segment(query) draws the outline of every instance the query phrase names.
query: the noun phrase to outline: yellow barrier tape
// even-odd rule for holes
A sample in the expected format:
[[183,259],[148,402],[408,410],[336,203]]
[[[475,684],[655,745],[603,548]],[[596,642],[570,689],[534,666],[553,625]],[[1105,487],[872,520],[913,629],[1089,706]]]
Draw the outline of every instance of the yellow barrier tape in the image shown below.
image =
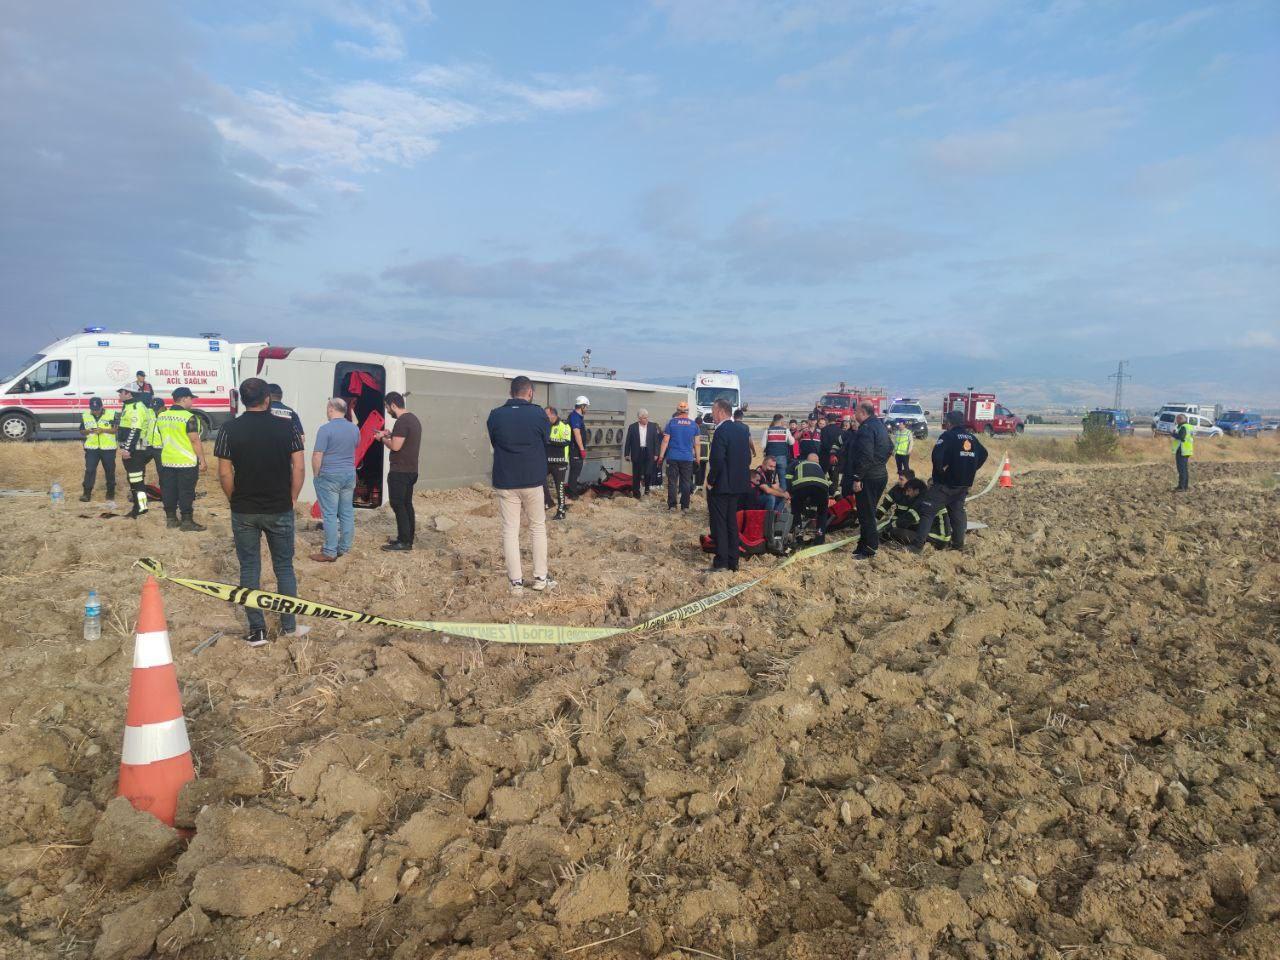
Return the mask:
[[602,628],[532,624],[477,623],[399,619],[345,609],[318,602],[267,591],[236,586],[219,582],[172,576],[166,573],[160,562],[151,558],[139,559],[136,564],[158,579],[176,584],[213,598],[266,611],[336,620],[342,622],[432,632],[496,643],[540,645],[575,644],[653,629],[694,617],[745,592],[793,563],[835,550],[855,542],[856,538],[848,537],[821,545],[804,548],[784,558],[782,562],[755,579],[734,585],[628,627]]

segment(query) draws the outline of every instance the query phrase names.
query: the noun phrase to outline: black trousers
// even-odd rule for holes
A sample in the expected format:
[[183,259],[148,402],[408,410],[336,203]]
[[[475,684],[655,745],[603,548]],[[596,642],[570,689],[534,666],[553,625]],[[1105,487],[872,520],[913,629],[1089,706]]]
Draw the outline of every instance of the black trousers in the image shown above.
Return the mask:
[[85,467],[83,482],[83,494],[87,496],[91,495],[95,484],[98,465],[101,464],[106,482],[106,494],[108,499],[114,498],[116,481],[116,466],[117,450],[113,448],[104,450],[96,449],[84,449]]
[[145,475],[146,464],[151,461],[151,451],[147,449],[136,450],[123,462],[130,488],[131,497],[133,504],[131,512],[136,513],[146,512],[148,508]]
[[565,499],[565,492],[566,474],[568,465],[564,463],[549,463],[547,480],[544,486],[544,506],[548,509],[554,505],[559,513],[563,514],[566,508]]
[[963,548],[967,523],[965,503],[970,487],[953,487],[931,482],[918,510],[920,519],[912,544],[917,547],[923,547],[939,511],[946,507],[951,527],[951,545],[958,549]]
[[887,484],[887,474],[880,477],[862,478],[861,489],[855,494],[859,524],[859,536],[858,551],[865,553],[876,553],[879,545],[879,533],[876,522],[876,508],[883,494]]
[[396,519],[397,527],[397,540],[402,544],[413,545],[416,529],[416,517],[413,504],[413,490],[418,477],[416,472],[392,472],[388,474],[388,498]]
[[738,494],[723,494],[712,491],[707,496],[710,531],[711,536],[715,542],[715,556],[713,567],[737,571],[740,549],[740,537],[737,521],[737,515],[742,496]]
[[853,477],[848,469],[844,469],[842,473],[841,482],[841,497],[847,497],[853,494]]
[[643,448],[633,454],[631,461],[632,471],[632,492],[635,497],[639,498],[642,484],[646,495],[650,490],[650,474],[652,461],[647,448]]
[[1175,461],[1178,478],[1178,482],[1177,489],[1185,490],[1189,489],[1189,462],[1190,458],[1176,451],[1175,456]]
[[802,484],[798,486],[793,484],[789,489],[791,496],[791,511],[794,517],[798,519],[802,514],[807,515],[810,511],[816,516],[818,533],[825,535],[828,519],[828,491],[818,484]]
[[829,462],[829,454],[823,457],[825,474],[830,484],[830,489],[834,491],[837,487],[837,482],[839,478],[839,473],[840,467],[838,462],[833,464]]
[[667,488],[667,502],[669,508],[674,508],[677,503],[677,492],[679,495],[679,504],[682,509],[689,509],[694,482],[694,465],[692,461],[675,461],[668,459],[665,464]]
[[162,500],[166,516],[175,517],[180,513],[182,519],[192,519],[195,495],[199,472],[198,467],[165,467],[158,465]]
[[569,495],[576,497],[580,492],[579,484],[581,472],[584,464],[584,459],[575,448],[571,447],[567,482]]
[[910,469],[910,454],[895,454],[896,471],[900,474]]

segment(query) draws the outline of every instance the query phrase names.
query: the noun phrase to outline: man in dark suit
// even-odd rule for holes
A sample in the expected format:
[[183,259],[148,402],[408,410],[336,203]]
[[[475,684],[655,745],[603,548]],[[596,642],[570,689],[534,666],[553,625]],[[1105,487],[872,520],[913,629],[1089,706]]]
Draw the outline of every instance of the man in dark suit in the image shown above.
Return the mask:
[[716,556],[710,571],[737,571],[740,545],[737,517],[738,510],[750,489],[751,438],[749,428],[743,423],[733,421],[733,410],[725,400],[716,400],[711,414],[715,425],[712,434],[706,483],[711,536],[716,543]]
[[660,436],[656,424],[650,423],[648,411],[642,408],[638,413],[638,420],[628,428],[624,448],[624,458],[630,460],[632,468],[632,491],[635,498],[640,500],[642,484],[646,496],[649,492],[652,473],[659,452]]

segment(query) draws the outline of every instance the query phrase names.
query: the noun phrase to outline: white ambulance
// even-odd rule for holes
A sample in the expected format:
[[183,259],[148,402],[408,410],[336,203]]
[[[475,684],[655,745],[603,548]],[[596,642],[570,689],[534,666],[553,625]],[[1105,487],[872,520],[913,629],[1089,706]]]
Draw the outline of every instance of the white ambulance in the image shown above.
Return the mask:
[[741,399],[741,386],[739,377],[731,370],[702,370],[694,378],[690,386],[693,393],[697,417],[702,418],[711,413],[712,406],[717,399],[725,399],[734,410],[743,406]]
[[118,409],[117,388],[135,380],[136,371],[143,371],[156,396],[168,401],[173,390],[184,385],[194,393],[194,408],[206,433],[234,416],[238,353],[250,345],[234,345],[216,334],[188,337],[110,332],[100,327],[85,327],[83,332],[52,343],[27,361],[15,375],[0,380],[0,440],[19,441],[34,439],[37,431],[77,431],[92,396],[100,397],[108,408]]

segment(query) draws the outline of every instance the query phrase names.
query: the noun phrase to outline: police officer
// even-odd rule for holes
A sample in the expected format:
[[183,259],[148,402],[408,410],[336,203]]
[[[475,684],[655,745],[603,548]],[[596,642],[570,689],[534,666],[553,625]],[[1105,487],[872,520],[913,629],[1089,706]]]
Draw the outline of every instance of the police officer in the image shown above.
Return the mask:
[[899,474],[910,469],[910,455],[913,444],[913,434],[904,422],[898,421],[894,426],[892,437],[896,469]]
[[935,518],[942,509],[946,508],[951,522],[951,547],[958,550],[963,549],[967,523],[965,501],[978,470],[986,461],[988,453],[976,436],[967,428],[964,410],[948,411],[944,419],[947,429],[940,434],[932,452],[933,471],[929,488],[919,506],[919,525],[909,548],[914,552],[920,552],[933,527]]
[[149,410],[149,424],[146,432],[150,461],[155,465],[157,478],[156,485],[163,489],[162,476],[164,468],[162,464],[161,453],[163,444],[158,424],[158,417],[165,412],[165,404],[162,398],[149,395],[146,399]]
[[828,518],[828,501],[831,485],[821,464],[817,453],[812,453],[796,464],[794,472],[789,481],[789,491],[793,515],[798,517],[805,508],[813,509],[816,517],[818,535],[814,543],[820,544],[825,542],[825,535]]
[[188,387],[177,387],[172,394],[173,405],[157,416],[157,427],[162,443],[160,458],[160,481],[167,526],[190,532],[204,531],[206,527],[194,521],[193,512],[196,486],[199,474],[207,469],[200,433],[201,428],[199,418],[192,412],[193,394]]
[[132,506],[127,516],[136,518],[146,513],[148,509],[145,481],[145,468],[150,459],[149,435],[152,425],[151,418],[152,414],[148,404],[149,394],[133,392],[128,385],[117,391],[123,405],[118,421],[117,445],[130,487]]
[[98,465],[101,464],[105,478],[107,500],[113,500],[115,496],[116,458],[116,413],[112,410],[105,410],[102,399],[94,395],[89,402],[89,410],[82,414],[81,432],[84,437],[84,448],[85,466],[81,502],[90,502],[95,483]]
[[810,454],[821,455],[821,435],[816,421],[809,420],[797,436],[798,452],[799,461],[805,461]]
[[544,506],[549,509],[553,504],[558,508],[552,520],[564,520],[566,515],[565,491],[566,475],[569,464],[569,449],[573,440],[571,430],[568,424],[560,420],[557,408],[548,406],[545,411],[550,422],[550,438],[546,445],[548,468],[548,481],[545,491]]
[[1174,442],[1173,450],[1175,458],[1178,480],[1175,492],[1185,491],[1189,490],[1189,463],[1194,451],[1194,429],[1184,414],[1178,414],[1175,419]]
[[763,452],[765,456],[773,457],[776,463],[779,487],[786,491],[786,479],[788,472],[788,462],[791,457],[792,441],[790,433],[783,422],[783,415],[778,414],[773,417],[770,425],[765,431],[763,441]]

